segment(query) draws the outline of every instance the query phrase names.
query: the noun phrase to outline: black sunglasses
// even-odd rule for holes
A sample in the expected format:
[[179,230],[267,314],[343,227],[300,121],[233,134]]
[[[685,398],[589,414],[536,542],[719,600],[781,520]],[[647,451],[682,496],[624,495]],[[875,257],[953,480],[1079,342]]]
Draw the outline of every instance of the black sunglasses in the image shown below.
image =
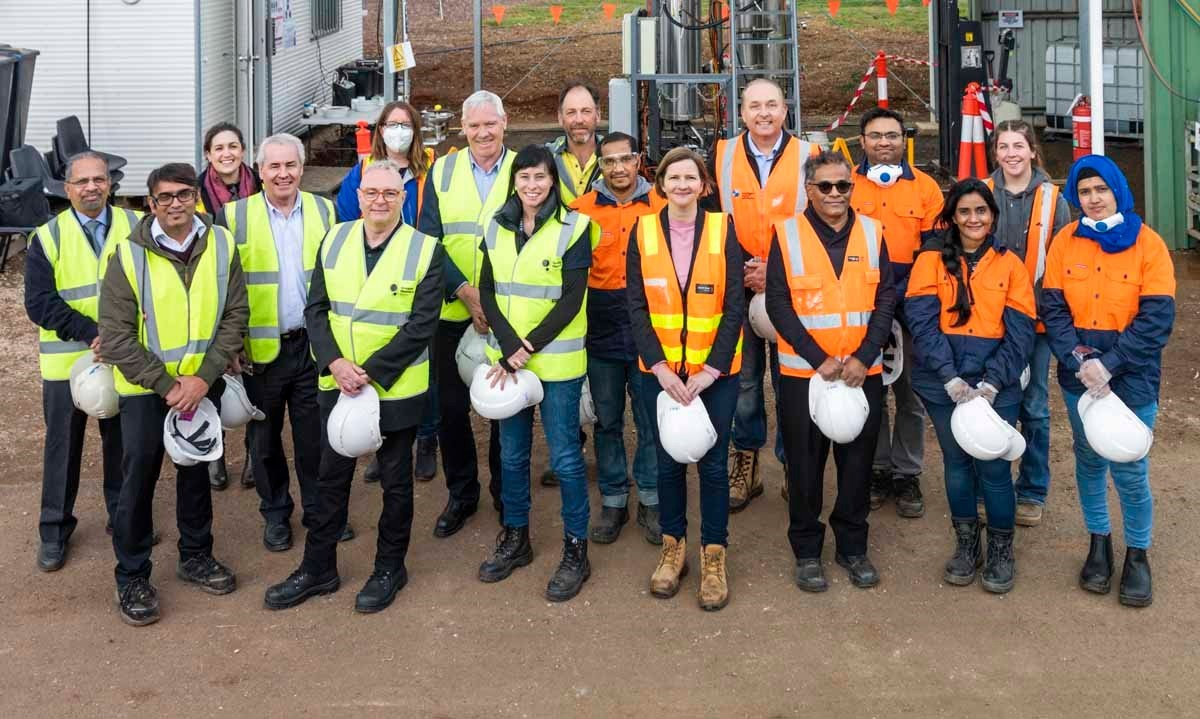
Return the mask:
[[854,185],[849,181],[840,181],[836,182],[822,181],[820,182],[808,182],[807,184],[815,186],[822,195],[828,195],[835,187],[840,195],[848,195]]

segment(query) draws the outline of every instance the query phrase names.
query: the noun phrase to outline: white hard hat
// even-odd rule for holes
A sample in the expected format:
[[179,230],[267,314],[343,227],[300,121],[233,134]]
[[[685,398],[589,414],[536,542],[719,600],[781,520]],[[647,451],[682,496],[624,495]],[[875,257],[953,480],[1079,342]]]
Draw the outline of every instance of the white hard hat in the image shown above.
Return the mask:
[[189,414],[182,414],[176,409],[169,410],[164,420],[163,429],[163,441],[165,450],[175,464],[182,466],[192,466],[202,462],[211,462],[223,457],[223,442],[219,411],[209,399],[203,397],[194,411]]
[[247,394],[241,378],[233,375],[226,374],[222,376],[226,385],[221,400],[220,414],[222,427],[229,430],[241,427],[253,420],[258,421],[265,419],[265,414],[252,404]]
[[1153,442],[1153,431],[1114,393],[1110,392],[1104,397],[1097,399],[1085,394],[1079,398],[1078,409],[1087,442],[1097,454],[1110,461],[1121,463],[1139,461],[1148,455]]
[[375,452],[382,446],[383,440],[380,428],[380,401],[378,393],[372,385],[368,384],[361,387],[357,395],[351,396],[343,392],[339,394],[337,401],[329,416],[327,424],[327,433],[330,446],[337,453],[348,458],[356,458]]
[[893,319],[888,341],[882,351],[882,362],[883,366],[882,381],[884,386],[890,385],[898,379],[903,371],[904,365],[902,330],[900,323]]
[[777,331],[769,319],[766,308],[764,293],[756,293],[751,300],[749,305],[748,314],[751,327],[758,336],[773,343],[778,341]]
[[71,366],[69,386],[73,403],[77,409],[92,417],[103,419],[115,417],[119,412],[118,394],[115,389],[114,375],[110,365],[96,362],[91,352],[87,352],[79,357]]
[[543,389],[537,376],[528,370],[517,370],[515,383],[510,377],[501,385],[493,386],[487,376],[490,366],[481,364],[474,371],[469,392],[472,406],[479,415],[488,419],[501,420],[514,416],[523,410],[541,402],[543,395]]
[[657,398],[657,422],[659,433],[659,439],[665,451],[679,464],[689,464],[698,462],[716,443],[717,435],[702,400],[694,399],[687,405],[681,405],[665,392],[660,392]]
[[808,399],[810,417],[824,435],[834,442],[840,444],[848,444],[860,435],[869,414],[869,405],[862,387],[851,388],[842,379],[826,382],[818,373],[810,379]]
[[590,389],[590,383],[588,379],[585,379],[582,386],[581,396],[579,408],[580,425],[594,424],[597,419],[594,401]]
[[978,396],[968,401],[960,403],[956,406],[951,416],[951,427],[954,438],[966,453],[977,459],[984,460],[1002,459],[1012,461],[1018,459],[1024,452],[1026,445],[1024,438],[1014,427],[998,415],[992,406],[985,398]]
[[475,370],[478,366],[489,364],[486,353],[487,335],[482,335],[470,327],[464,332],[456,350],[455,359],[459,374],[464,384],[469,386],[473,379]]

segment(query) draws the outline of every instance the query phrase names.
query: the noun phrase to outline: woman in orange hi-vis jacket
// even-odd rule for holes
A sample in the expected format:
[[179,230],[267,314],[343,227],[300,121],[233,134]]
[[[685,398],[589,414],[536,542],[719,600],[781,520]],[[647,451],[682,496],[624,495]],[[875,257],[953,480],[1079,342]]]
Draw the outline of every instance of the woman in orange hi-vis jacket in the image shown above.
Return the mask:
[[[627,287],[631,326],[646,386],[657,385],[680,405],[702,401],[718,439],[697,463],[700,487],[702,566],[699,603],[705,610],[720,610],[730,599],[725,568],[729,506],[729,478],[726,456],[737,399],[744,303],[741,251],[731,222],[724,213],[701,211],[697,202],[711,184],[701,156],[690,150],[678,147],[665,155],[657,170],[655,184],[669,204],[657,214],[643,215],[632,230],[627,255]],[[656,430],[658,487],[663,545],[660,560],[649,584],[654,596],[671,597],[678,591],[680,579],[686,572],[686,467],[667,453]],[[657,392],[642,392],[649,414],[657,416]]]
[[914,340],[913,386],[933,422],[943,456],[945,486],[957,540],[956,551],[945,567],[944,580],[953,585],[970,585],[982,560],[976,486],[981,486],[987,513],[986,563],[981,577],[984,589],[1001,594],[1013,588],[1015,574],[1013,551],[1015,497],[1010,464],[1006,459],[979,460],[965,453],[951,430],[951,415],[958,404],[982,395],[1002,419],[1015,426],[1022,398],[1020,379],[1034,345],[1036,307],[1031,282],[1021,258],[997,243],[992,232],[998,209],[991,191],[978,179],[966,179],[952,186],[938,223],[942,235],[919,252],[910,275],[904,309]]

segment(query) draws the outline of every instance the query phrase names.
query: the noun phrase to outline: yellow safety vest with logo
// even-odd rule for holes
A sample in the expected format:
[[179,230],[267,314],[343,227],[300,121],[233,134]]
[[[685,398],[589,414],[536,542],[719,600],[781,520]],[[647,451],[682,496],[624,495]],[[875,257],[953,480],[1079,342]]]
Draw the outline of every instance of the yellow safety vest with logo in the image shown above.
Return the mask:
[[[417,286],[427,273],[437,243],[436,239],[403,224],[395,231],[370,275],[366,271],[363,220],[336,224],[322,243],[320,257],[330,306],[328,318],[332,334],[343,356],[361,366],[377,351],[387,345],[409,320]],[[428,391],[430,381],[429,354],[427,348],[401,375],[393,385],[385,388],[371,381],[382,401],[410,398]],[[319,389],[331,391],[338,389],[333,375],[323,374],[319,379]]]
[[[280,265],[264,192],[227,204],[224,209],[229,229],[233,234],[245,275],[250,312],[248,335],[245,342],[248,355],[253,363],[264,364],[274,361],[280,352],[280,335],[289,328],[280,327],[279,317]],[[322,240],[330,228],[334,214],[333,205],[330,200],[302,191],[299,195],[303,225],[302,257],[307,288]]]
[[[561,222],[555,217],[548,219],[526,242],[518,254],[515,233],[501,226],[492,218],[488,219],[485,241],[493,272],[497,304],[517,334],[523,338],[541,323],[561,298],[563,289],[562,259],[567,251],[586,234],[590,238],[588,216],[570,210]],[[543,381],[565,381],[583,376],[588,368],[585,344],[587,326],[586,295],[579,311],[554,340],[532,355],[525,367]],[[494,335],[489,334],[487,353],[493,363],[503,354]]]
[[[442,226],[442,243],[448,258],[463,274],[472,286],[476,285],[482,258],[478,245],[483,232],[482,219],[502,204],[507,196],[512,163],[516,153],[506,149],[500,164],[497,178],[487,198],[480,198],[475,184],[468,149],[438,158],[431,170],[434,189],[437,197]],[[466,305],[460,300],[456,299],[443,305],[441,318],[448,321],[465,321],[471,318]]]
[[[97,254],[73,210],[68,208],[37,229],[37,235],[52,269],[57,293],[72,309],[93,320],[97,319],[100,284],[117,241],[127,238],[142,213],[110,206],[109,226],[103,250]],[[88,343],[62,340],[55,331],[39,327],[39,365],[43,380],[69,380],[71,366],[79,357],[90,351]]]
[[[211,226],[207,234],[205,248],[195,268],[190,287],[186,287],[172,261],[127,238],[118,243],[115,252],[141,310],[138,335],[140,344],[163,362],[168,373],[173,377],[196,374],[215,335],[226,304],[230,270],[235,250],[232,235],[222,227]],[[118,368],[114,367],[115,386],[120,396],[152,394],[152,390],[127,380]]]

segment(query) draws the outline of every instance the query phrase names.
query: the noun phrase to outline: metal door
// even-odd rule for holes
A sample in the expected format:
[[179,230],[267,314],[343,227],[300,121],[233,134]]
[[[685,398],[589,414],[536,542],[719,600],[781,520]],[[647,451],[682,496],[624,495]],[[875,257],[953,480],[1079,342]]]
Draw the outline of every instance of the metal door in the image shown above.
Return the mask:
[[268,47],[269,35],[267,6],[268,0],[236,0],[236,65],[237,123],[245,133],[248,148],[256,148],[259,142],[270,134],[271,123],[269,97],[269,80],[270,68]]

